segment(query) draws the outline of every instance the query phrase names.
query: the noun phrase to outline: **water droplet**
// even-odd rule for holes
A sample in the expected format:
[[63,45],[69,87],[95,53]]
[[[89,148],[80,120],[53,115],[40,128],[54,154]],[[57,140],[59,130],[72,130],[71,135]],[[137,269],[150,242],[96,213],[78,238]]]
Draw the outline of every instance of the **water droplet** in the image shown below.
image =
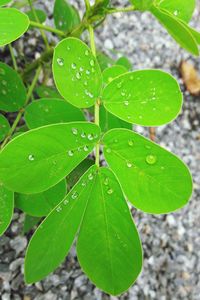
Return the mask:
[[88,70],[86,70],[86,74],[89,75],[90,75],[90,71]]
[[77,128],[72,128],[72,131],[73,135],[77,135],[78,133],[78,132]]
[[81,185],[84,187],[87,185],[85,181],[83,181]]
[[118,139],[116,139],[115,138],[114,143],[118,143]]
[[124,90],[121,92],[122,97],[123,96],[127,95],[126,94]]
[[74,154],[75,153],[71,150],[68,151],[68,156],[72,157]]
[[75,63],[72,63],[71,67],[73,67],[71,68],[75,70],[77,66],[76,65]]
[[129,146],[133,146],[134,144],[133,140],[129,140],[128,143]]
[[90,65],[93,67],[95,64],[94,60],[90,60]]
[[155,164],[157,160],[156,156],[152,154],[148,155],[146,158],[146,162],[151,165]]
[[125,100],[124,103],[125,106],[128,106],[129,105],[129,101],[127,100]]
[[88,147],[86,144],[83,149],[84,149],[85,152],[87,152],[89,148]]
[[5,86],[7,85],[7,81],[3,80],[2,81],[2,85]]
[[75,193],[74,191],[71,197],[74,201],[78,196],[78,194],[75,190]]
[[106,151],[107,153],[111,153],[111,149],[109,148],[107,148]]
[[82,132],[81,135],[82,138],[86,138],[86,133],[84,132]]
[[59,205],[56,209],[56,210],[58,213],[62,211],[61,205],[60,207]]
[[161,170],[164,170],[166,168],[163,166],[161,166]]
[[0,69],[0,75],[5,75],[5,70],[1,68]]
[[66,198],[63,203],[65,204],[63,205],[67,205],[69,202],[68,198],[67,200]]
[[81,66],[79,70],[81,71],[79,72],[81,72],[85,71],[84,70],[83,66],[82,68]]
[[88,140],[92,141],[94,138],[93,134],[88,134]]
[[178,16],[179,12],[178,10],[175,10],[173,14],[176,16]]
[[28,157],[28,158],[30,161],[34,161],[35,158],[33,154],[30,154]]
[[85,55],[88,56],[89,55],[89,51],[87,50],[85,50]]
[[112,190],[111,188],[107,190],[107,194],[109,194],[109,195],[113,194],[113,188]]
[[121,82],[117,84],[117,88],[120,89],[122,87],[122,83]]
[[63,66],[64,64],[64,59],[62,58],[57,58],[57,62],[59,66]]
[[6,95],[7,93],[5,89],[3,89],[2,92],[3,95]]
[[105,186],[106,184],[106,187],[109,183],[109,179],[107,178],[105,178],[104,183]]
[[130,168],[132,167],[132,163],[128,161],[127,162],[127,167]]
[[79,79],[81,79],[81,73],[79,72],[76,73],[76,78]]
[[88,178],[89,180],[93,180],[94,177],[92,173],[91,172],[88,176]]
[[88,82],[86,81],[84,81],[84,86],[87,86],[88,84]]

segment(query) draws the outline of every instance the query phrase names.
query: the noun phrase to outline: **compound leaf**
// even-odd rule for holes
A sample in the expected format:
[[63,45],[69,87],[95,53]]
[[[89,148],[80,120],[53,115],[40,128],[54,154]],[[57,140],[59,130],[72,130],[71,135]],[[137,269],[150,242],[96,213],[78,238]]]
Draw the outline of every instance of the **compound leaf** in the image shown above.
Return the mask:
[[182,104],[182,95],[177,81],[169,74],[159,70],[141,70],[143,71],[138,71],[127,73],[118,77],[111,82],[104,88],[102,98],[103,103],[106,109],[126,122],[147,126],[157,126],[165,124],[173,120],[179,114]]
[[46,218],[37,229],[30,242],[27,251],[25,261],[25,278],[27,283],[32,283],[42,279],[57,268],[61,262],[63,262],[73,242],[80,225],[88,200],[88,197],[91,196],[91,190],[94,184],[94,179],[92,182],[91,177],[96,170],[96,166],[93,166],[87,171],[66,197]]
[[0,236],[3,234],[9,225],[11,221],[13,213],[14,205],[14,197],[13,192],[10,191],[6,189],[2,183],[0,183]]
[[54,79],[58,90],[63,97],[72,104],[80,108],[84,108],[88,107],[93,106],[98,97],[99,97],[102,86],[102,77],[100,68],[98,64],[89,47],[84,43],[78,39],[74,38],[66,38],[59,43],[56,47],[54,52],[53,63],[53,67]]
[[122,293],[130,287],[136,279],[141,270],[142,264],[142,251],[139,236],[130,214],[129,209],[121,190],[120,186],[112,172],[106,168],[100,168],[92,188],[91,193],[83,219],[78,237],[77,250],[78,259],[83,270],[97,287],[110,294],[115,295]]
[[9,131],[10,127],[10,125],[7,119],[1,114],[0,115],[0,141],[1,141],[5,138]]
[[11,112],[18,111],[24,104],[26,100],[26,90],[22,81],[20,77],[17,72],[7,65],[3,63],[0,62],[0,110]]
[[127,69],[123,66],[119,65],[115,65],[111,67],[105,69],[102,74],[103,78],[104,85],[105,84],[107,84],[113,80],[113,79],[122,74],[127,73]]
[[177,18],[172,15],[165,10],[160,8],[159,10],[156,6],[152,6],[151,9],[152,14],[157,18],[162,25],[166,28],[169,33],[175,40],[182,47],[191,53],[198,56],[199,54],[198,46],[195,39],[190,31],[186,25]]
[[75,8],[71,5],[69,4],[67,0],[56,0],[54,6],[54,14],[53,12],[55,26],[60,30],[64,31],[69,32],[76,26],[80,23],[80,18],[79,14]]
[[172,14],[176,17],[186,22],[189,22],[192,17],[195,8],[196,2],[195,4],[195,0],[156,0],[155,4],[171,13]]
[[83,160],[88,156],[99,139],[100,133],[99,127],[91,123],[77,122],[79,123],[67,123],[50,125],[31,130],[15,138],[8,144],[3,149],[0,154],[0,178],[5,185],[7,187],[16,192],[27,194],[39,193],[48,189],[58,183],[64,178]]
[[183,162],[174,155],[147,139],[131,131],[124,129],[115,129],[105,134],[103,141],[105,146],[104,150],[104,154],[107,162],[117,177],[121,184],[123,190],[128,199],[136,207],[147,213],[152,213],[156,214],[167,213],[174,211],[184,206],[188,201],[192,192],[192,180],[190,172]]
[[43,193],[28,195],[24,194],[16,194],[15,197],[15,206],[28,214],[28,215],[38,217],[42,217],[48,215],[53,209],[64,197],[66,193],[66,180],[63,180],[48,190],[43,192]]
[[77,121],[84,121],[85,119],[83,112],[79,109],[66,102],[65,100],[57,99],[42,99],[35,101],[28,105],[25,110],[25,119],[27,126],[31,129],[46,125],[58,123],[61,123]]
[[30,21],[27,15],[14,8],[0,8],[0,46],[3,46],[8,44],[16,40],[17,39],[26,32],[29,26]]

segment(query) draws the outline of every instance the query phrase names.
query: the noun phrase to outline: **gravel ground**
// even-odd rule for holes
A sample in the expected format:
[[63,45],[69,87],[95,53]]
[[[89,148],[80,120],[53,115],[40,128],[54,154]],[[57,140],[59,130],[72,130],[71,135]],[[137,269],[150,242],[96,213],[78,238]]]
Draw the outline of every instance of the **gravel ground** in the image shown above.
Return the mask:
[[[157,128],[157,142],[181,157],[190,167],[194,180],[194,193],[189,205],[178,212],[169,215],[157,216],[148,215],[134,210],[133,215],[141,235],[144,251],[144,267],[141,275],[134,286],[126,293],[120,297],[110,297],[104,294],[92,285],[80,269],[76,257],[74,246],[64,264],[53,274],[40,283],[33,285],[25,286],[23,280],[23,270],[24,252],[29,237],[24,237],[21,233],[23,222],[23,215],[16,212],[10,229],[0,240],[0,299],[4,300],[15,299],[33,300],[82,299],[86,300],[115,299],[128,299],[135,300],[139,299],[174,300],[178,299],[185,300],[200,300],[200,215],[200,206],[199,202],[200,190],[200,97],[191,97],[182,86],[185,97],[184,109],[178,119],[169,125]],[[134,69],[149,68],[161,68],[172,73],[182,85],[178,70],[181,60],[188,59],[194,62],[196,66],[200,71],[200,58],[193,58],[177,46],[150,14],[131,13],[124,15],[118,14],[108,18],[103,28],[98,29],[96,36],[97,42],[100,49],[105,49],[108,54],[114,55],[112,50],[115,49],[115,56],[122,54],[127,55],[133,64]],[[29,35],[27,52],[36,47],[39,52],[41,47],[37,45],[34,35]],[[195,13],[192,23],[196,28],[200,29],[198,21],[200,17],[200,0],[197,0],[198,9]],[[52,10],[53,1],[43,1],[43,5],[49,10]],[[136,130],[147,136],[147,130],[137,125]],[[122,5],[128,1],[112,1],[112,3]],[[70,1],[77,4],[84,1]],[[22,47],[22,42],[18,42],[18,47]]]

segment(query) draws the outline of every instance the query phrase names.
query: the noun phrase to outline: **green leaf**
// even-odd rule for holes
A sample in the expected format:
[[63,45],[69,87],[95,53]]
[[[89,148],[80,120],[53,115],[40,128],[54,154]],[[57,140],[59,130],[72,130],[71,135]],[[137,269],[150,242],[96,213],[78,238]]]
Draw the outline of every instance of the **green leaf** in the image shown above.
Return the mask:
[[[39,9],[35,9],[35,12],[40,23],[44,23],[45,22],[47,17],[44,11]],[[29,20],[33,21],[37,21],[36,20],[34,13],[31,11],[30,11],[26,12],[26,13],[29,18]]]
[[116,61],[116,65],[119,65],[125,67],[128,71],[132,69],[132,65],[130,61],[129,61],[127,57],[121,56],[123,57],[121,57]]
[[5,232],[11,221],[13,213],[14,205],[14,197],[13,192],[10,191],[6,189],[2,183],[0,183],[0,236]]
[[0,115],[0,141],[4,140],[4,139],[8,133],[10,128],[10,125],[7,119],[1,114]]
[[106,168],[100,168],[92,188],[91,193],[83,219],[78,237],[77,248],[78,259],[82,268],[92,282],[105,292],[113,295],[117,295],[127,290],[134,282],[141,271],[142,263],[142,251],[139,236],[130,214],[128,206],[123,196],[120,186],[112,172]]
[[66,193],[66,180],[62,180],[62,181],[58,183],[58,184],[46,191],[42,193],[29,195],[23,194],[16,194],[15,197],[15,206],[20,209],[24,212],[31,216],[40,217],[47,216],[64,197]]
[[0,8],[0,46],[3,46],[8,44],[16,40],[22,35],[26,32],[29,26],[29,19],[27,15],[13,8]]
[[78,12],[73,6],[69,4],[67,0],[57,0],[55,1],[54,10],[54,14],[53,12],[55,26],[60,30],[68,32],[72,31],[72,29],[80,23],[80,17]]
[[27,126],[31,129],[50,124],[61,123],[76,121],[84,121],[85,119],[83,112],[79,109],[66,102],[65,100],[57,99],[41,99],[31,103],[31,104],[26,107],[25,112],[25,119]]
[[102,74],[103,78],[103,82],[106,84],[107,84],[113,80],[113,79],[122,74],[127,73],[127,69],[125,67],[118,65],[112,65],[114,66],[105,69]]
[[25,234],[30,232],[30,230],[31,230],[38,224],[41,219],[42,218],[30,216],[29,215],[25,215],[25,217],[23,229],[23,233]]
[[152,14],[156,17],[161,24],[166,28],[168,32],[181,47],[182,47],[191,53],[198,56],[199,54],[198,46],[195,40],[195,39],[188,28],[180,21],[172,15],[167,12],[166,10],[162,9],[158,9],[157,7],[153,6],[152,5],[151,10]]
[[47,217],[41,224],[36,231],[31,240],[28,247],[25,260],[25,278],[27,283],[32,283],[42,279],[57,268],[61,262],[63,262],[73,242],[80,225],[88,200],[88,198],[91,194],[91,190],[95,182],[90,179],[94,171],[95,172],[97,167],[93,166],[83,176],[66,197]]
[[179,20],[183,25],[183,26],[187,27],[187,28],[190,32],[198,45],[200,45],[200,32],[199,32],[195,29],[187,25],[184,21],[180,20]]
[[58,98],[60,99],[61,97],[57,90],[53,87],[45,86],[42,85],[38,87],[35,90],[35,91],[40,98]]
[[175,119],[180,111],[182,104],[182,95],[177,81],[169,74],[159,70],[143,70],[139,71],[131,72],[120,76],[115,79],[106,86],[103,91],[102,100],[105,107],[108,111],[127,122],[147,126],[157,126],[165,124]]
[[93,106],[100,94],[102,87],[102,77],[100,68],[96,60],[88,46],[78,39],[74,38],[66,38],[59,43],[56,47],[54,52],[53,63],[53,70],[55,82],[58,90],[63,97],[72,104],[80,108],[84,108],[88,107]]
[[105,54],[101,52],[98,52],[97,55],[97,60],[99,64],[102,71],[107,68],[112,66],[114,64],[114,60],[110,58],[110,57]]
[[176,17],[185,21],[185,22],[189,22],[191,19],[196,5],[196,1],[194,0],[156,0],[155,4],[161,8],[165,9]]
[[11,112],[18,111],[24,104],[26,100],[26,90],[22,81],[20,77],[17,72],[7,65],[5,64],[0,62],[0,110]]
[[192,192],[192,180],[190,172],[183,162],[174,155],[147,139],[131,131],[123,129],[110,130],[104,137],[103,140],[105,146],[104,150],[104,154],[107,162],[119,180],[123,190],[129,201],[136,207],[147,213],[152,213],[156,214],[167,213],[174,211],[184,206],[188,201]]
[[58,183],[64,178],[83,160],[88,156],[99,139],[100,135],[100,131],[99,127],[92,123],[77,122],[79,123],[71,123],[50,125],[35,129],[22,134],[14,139],[8,144],[3,149],[0,154],[0,179],[5,185],[7,187],[16,192],[27,194],[39,193],[48,189]]
[[149,10],[153,3],[153,0],[130,0],[130,1],[134,6],[135,9],[140,10]]
[[2,6],[7,4],[12,0],[0,0],[0,6]]
[[90,159],[87,158],[78,165],[67,177],[67,184],[70,189],[77,183],[80,178],[94,163],[94,161]]
[[100,127],[102,132],[105,132],[111,129],[116,128],[123,128],[132,129],[132,124],[126,122],[117,117],[112,114],[110,114],[102,105],[100,108]]

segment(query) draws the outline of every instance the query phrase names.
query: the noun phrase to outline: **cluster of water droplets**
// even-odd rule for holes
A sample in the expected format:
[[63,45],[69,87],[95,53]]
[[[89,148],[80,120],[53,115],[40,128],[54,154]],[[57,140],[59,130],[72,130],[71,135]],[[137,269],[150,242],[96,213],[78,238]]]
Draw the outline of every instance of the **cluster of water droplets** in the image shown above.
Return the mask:
[[112,187],[111,189],[109,178],[107,177],[105,177],[103,181],[103,183],[106,187],[106,191],[108,195],[112,195],[114,191]]

